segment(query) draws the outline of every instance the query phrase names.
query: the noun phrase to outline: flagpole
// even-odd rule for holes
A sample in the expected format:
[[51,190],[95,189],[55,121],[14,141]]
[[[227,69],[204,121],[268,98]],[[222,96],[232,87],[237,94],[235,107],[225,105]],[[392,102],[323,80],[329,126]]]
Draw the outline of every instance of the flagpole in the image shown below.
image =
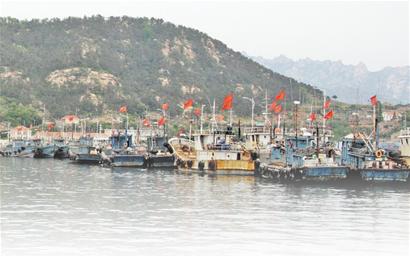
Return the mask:
[[265,111],[264,115],[265,119],[265,127],[267,126],[269,122],[268,119],[268,102],[267,89],[265,89]]
[[204,106],[206,106],[202,104],[201,108],[200,121],[200,134],[204,133],[203,132],[203,114]]
[[373,148],[377,150],[377,127],[376,114],[376,110],[377,102],[374,106],[373,104],[373,122],[374,136],[373,134],[374,138],[374,145],[376,146]]
[[326,94],[324,90],[323,93],[323,107],[322,105],[323,111],[323,122],[322,120],[323,124],[323,145],[325,145],[325,131],[326,121],[325,117],[326,113],[325,114],[326,110],[325,108],[326,98]]

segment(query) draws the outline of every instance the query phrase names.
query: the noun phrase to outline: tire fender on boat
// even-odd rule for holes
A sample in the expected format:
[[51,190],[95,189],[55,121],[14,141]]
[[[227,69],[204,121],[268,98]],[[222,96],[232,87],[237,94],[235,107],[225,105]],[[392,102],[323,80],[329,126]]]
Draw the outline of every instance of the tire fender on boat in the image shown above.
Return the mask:
[[198,168],[200,171],[204,171],[205,165],[206,164],[202,161],[199,161],[198,164]]
[[216,164],[215,160],[210,160],[208,163],[208,169],[214,171],[216,171]]

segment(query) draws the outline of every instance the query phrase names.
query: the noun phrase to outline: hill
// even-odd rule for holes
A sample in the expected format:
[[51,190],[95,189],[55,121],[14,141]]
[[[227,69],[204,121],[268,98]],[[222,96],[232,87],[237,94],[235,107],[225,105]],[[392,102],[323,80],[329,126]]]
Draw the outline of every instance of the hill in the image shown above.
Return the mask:
[[318,61],[307,58],[295,61],[282,55],[273,59],[267,59],[260,57],[253,57],[254,60],[276,72],[292,77],[300,81],[314,85],[323,90],[325,90],[327,95],[336,95],[340,101],[351,103],[367,104],[369,95],[377,94],[381,101],[393,104],[410,104],[410,66],[398,67],[387,67],[379,71],[373,72],[369,71],[363,63],[356,65],[346,65],[341,62],[327,61]]
[[[58,118],[69,113],[77,113],[83,116],[93,116],[116,112],[119,106],[127,104],[130,114],[141,115],[147,111],[156,111],[163,102],[171,102],[170,113],[180,113],[180,107],[176,106],[191,96],[198,103],[208,104],[215,98],[220,104],[225,94],[231,91],[235,92],[235,113],[241,115],[249,114],[249,103],[241,96],[253,96],[260,99],[255,111],[261,110],[266,88],[271,97],[282,88],[287,89],[288,94],[303,95],[306,102],[311,101],[312,97],[320,97],[321,92],[315,90],[310,86],[274,72],[237,52],[229,48],[223,43],[197,30],[172,24],[159,19],[92,16],[94,17],[23,21],[12,18],[0,18],[0,93],[7,101],[45,112],[49,117]],[[294,90],[288,90],[291,83]]]

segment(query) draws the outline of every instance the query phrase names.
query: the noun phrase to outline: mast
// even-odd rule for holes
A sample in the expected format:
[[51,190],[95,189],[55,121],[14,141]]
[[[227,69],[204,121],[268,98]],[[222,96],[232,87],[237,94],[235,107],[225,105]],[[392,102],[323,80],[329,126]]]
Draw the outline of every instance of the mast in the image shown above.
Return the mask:
[[203,103],[201,107],[200,122],[200,134],[204,133],[203,132],[203,113],[205,105]]
[[319,136],[319,126],[317,122],[316,123],[316,153],[318,160],[320,160],[319,157],[319,149],[320,151],[319,144],[320,139]]
[[325,106],[326,100],[326,94],[324,90],[323,92],[323,103],[322,107],[323,111],[323,117],[322,121],[323,125],[322,123],[323,129],[323,145],[325,145],[325,133],[326,123],[326,119],[324,118],[326,114]]
[[268,100],[267,89],[265,89],[265,114],[264,112],[265,126],[267,127],[269,123],[268,116]]
[[215,98],[213,101],[212,114],[211,127],[211,131],[214,132],[217,127],[216,117],[215,108],[216,110],[215,103]]
[[376,108],[378,105],[377,101],[375,105],[373,105],[373,118],[374,134],[374,149],[377,150],[378,148],[378,123],[376,111]]

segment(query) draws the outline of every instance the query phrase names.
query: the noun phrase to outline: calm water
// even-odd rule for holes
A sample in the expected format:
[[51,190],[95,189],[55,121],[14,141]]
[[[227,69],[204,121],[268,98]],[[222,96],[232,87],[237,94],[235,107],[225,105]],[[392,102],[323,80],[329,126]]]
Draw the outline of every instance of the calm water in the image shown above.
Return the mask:
[[126,169],[111,170],[106,168],[74,165],[67,161],[0,158],[1,216],[1,255],[134,255],[138,254],[151,255],[270,255],[274,254],[289,255],[338,255],[342,254],[367,255],[409,255],[410,189],[389,187],[369,187],[360,189],[324,186],[286,186],[258,180],[252,177],[207,177],[183,175],[168,171],[149,171]]

